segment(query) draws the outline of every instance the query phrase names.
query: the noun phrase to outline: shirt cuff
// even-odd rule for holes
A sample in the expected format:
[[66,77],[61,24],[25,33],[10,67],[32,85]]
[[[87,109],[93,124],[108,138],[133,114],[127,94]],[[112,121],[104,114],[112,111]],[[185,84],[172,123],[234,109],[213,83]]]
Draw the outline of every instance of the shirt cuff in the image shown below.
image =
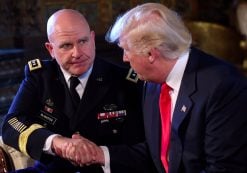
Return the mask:
[[105,173],[111,173],[110,166],[110,156],[108,148],[105,146],[100,146],[103,151],[104,155],[105,162],[104,166],[101,166],[104,172]]
[[52,150],[51,144],[52,146],[52,139],[53,141],[54,137],[59,136],[61,135],[56,134],[52,134],[54,135],[51,135],[46,139],[44,147],[43,146],[43,151],[46,153],[53,155],[55,155],[55,154]]

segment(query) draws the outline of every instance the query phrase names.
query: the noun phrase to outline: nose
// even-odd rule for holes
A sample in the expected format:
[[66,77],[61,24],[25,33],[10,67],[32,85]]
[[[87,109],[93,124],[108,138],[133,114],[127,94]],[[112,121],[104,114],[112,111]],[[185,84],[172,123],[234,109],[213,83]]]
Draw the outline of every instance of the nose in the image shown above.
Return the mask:
[[81,50],[79,46],[75,45],[73,49],[73,51],[72,56],[76,58],[80,57],[81,55]]

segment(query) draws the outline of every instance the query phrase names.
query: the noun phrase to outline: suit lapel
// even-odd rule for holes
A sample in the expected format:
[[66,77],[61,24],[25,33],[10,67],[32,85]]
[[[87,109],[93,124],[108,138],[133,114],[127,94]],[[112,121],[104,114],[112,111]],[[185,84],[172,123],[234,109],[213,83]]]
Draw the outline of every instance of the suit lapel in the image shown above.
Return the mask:
[[164,172],[164,170],[160,160],[160,137],[161,133],[160,128],[161,128],[160,123],[159,102],[160,85],[152,83],[146,83],[145,92],[144,105],[143,103],[144,109],[144,120],[146,133],[147,141],[149,145],[152,155],[152,157],[156,166],[159,170],[159,172]]
[[[195,73],[190,73],[187,69],[187,71],[184,75],[183,80],[181,84],[180,90],[174,111],[172,123],[172,131],[171,142],[173,139],[177,142],[173,142],[170,147],[170,155],[169,159],[171,164],[169,169],[173,170],[174,169],[178,170],[178,169],[182,155],[181,150],[182,148],[178,149],[178,147],[182,147],[181,141],[176,139],[181,139],[181,136],[177,137],[180,133],[180,129],[181,125],[186,117],[190,111],[192,104],[190,97],[195,90]],[[146,88],[144,99],[144,113],[145,125],[147,140],[149,144],[153,159],[156,166],[160,171],[160,172],[164,172],[162,164],[160,160],[160,139],[161,131],[160,133],[161,124],[159,108],[159,102],[160,84],[147,83]],[[176,155],[171,154],[174,152]]]
[[191,99],[192,94],[196,91],[196,76],[197,60],[194,55],[191,51],[189,58],[184,74],[182,80],[176,103],[173,115],[172,124],[171,143],[170,148],[170,152],[169,156],[170,162],[169,170],[172,172],[179,172],[180,160],[181,162],[182,154],[182,142],[184,129],[181,128],[183,123],[184,123],[186,118],[189,118],[189,113],[193,105],[193,103]]
[[[183,77],[177,99],[174,111],[172,123],[172,129],[170,151],[169,159],[170,161],[170,167],[169,165],[170,172],[178,172],[182,156],[182,147],[183,129],[181,128],[184,121],[189,115],[189,113],[193,105],[191,98],[192,94],[196,91],[196,69],[198,65],[197,59],[195,54],[192,49],[189,58]],[[164,172],[162,164],[160,160],[160,134],[161,136],[160,127],[160,116],[158,104],[159,98],[160,89],[160,85],[151,83],[147,83],[146,88],[144,103],[144,113],[147,141],[149,144],[153,159],[155,164],[157,168],[160,172]]]
[[184,84],[189,82],[188,81],[187,82],[185,78],[185,82],[184,81],[180,88],[180,93],[179,91],[178,97],[174,111],[172,122],[172,127],[177,133],[179,130],[179,128],[181,124],[190,111],[191,107],[192,107],[192,103],[190,97],[190,96],[192,93],[194,86],[195,85],[188,84],[191,86],[186,86],[186,84]]
[[193,48],[190,54],[188,62],[182,79],[180,88],[177,99],[174,111],[172,122],[172,127],[177,133],[179,130],[179,128],[181,124],[190,111],[190,110],[192,106],[191,96],[196,90],[196,74],[197,60],[192,52],[193,52]]

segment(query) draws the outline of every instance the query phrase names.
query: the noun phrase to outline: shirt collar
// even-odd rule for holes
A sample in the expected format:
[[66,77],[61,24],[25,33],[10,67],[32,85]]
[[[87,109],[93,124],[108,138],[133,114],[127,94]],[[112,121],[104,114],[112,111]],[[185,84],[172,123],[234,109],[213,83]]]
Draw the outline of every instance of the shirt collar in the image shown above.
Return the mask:
[[[78,78],[80,81],[80,83],[83,83],[83,81],[87,81],[87,80],[89,77],[92,71],[93,65],[88,69],[88,71],[87,72],[78,77]],[[66,71],[60,66],[60,68],[63,74],[67,84],[69,84],[69,80],[71,76],[71,74]]]
[[188,61],[189,56],[189,52],[191,51],[187,51],[181,55],[178,59],[176,63],[169,74],[166,80],[166,83],[172,88],[174,92],[178,92],[178,90],[179,90],[183,75]]

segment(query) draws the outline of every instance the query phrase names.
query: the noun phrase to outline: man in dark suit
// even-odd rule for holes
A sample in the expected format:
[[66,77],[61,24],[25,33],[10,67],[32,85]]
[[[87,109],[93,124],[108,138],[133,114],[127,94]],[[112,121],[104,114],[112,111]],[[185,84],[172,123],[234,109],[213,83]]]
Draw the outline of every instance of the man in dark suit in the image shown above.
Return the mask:
[[[135,75],[125,68],[117,66],[95,57],[95,51],[94,32],[90,30],[88,23],[80,13],[74,10],[68,9],[64,9],[56,12],[49,18],[47,25],[47,32],[49,41],[45,45],[54,60],[41,61],[37,59],[30,61],[25,68],[25,77],[4,120],[2,130],[3,141],[7,144],[17,149],[35,159],[40,161],[34,167],[16,172],[41,172],[62,173],[60,172],[73,173],[78,172],[85,173],[110,172],[114,173],[139,172],[151,172],[142,168],[141,163],[149,164],[148,159],[138,154],[138,150],[133,150],[131,145],[144,141],[144,137],[141,106],[141,96],[142,84],[136,80]],[[78,83],[73,85],[73,80]]]
[[[192,37],[177,14],[163,5],[156,3],[147,3],[136,7],[127,12],[119,18],[108,33],[107,38],[109,42],[117,42],[124,52],[123,60],[131,65],[141,79],[145,80],[143,108],[144,114],[144,125],[146,134],[147,146],[151,153],[152,158],[158,172],[181,173],[242,173],[247,172],[247,166],[246,162],[247,158],[247,108],[246,104],[247,94],[247,85],[246,78],[233,66],[219,59],[209,55],[195,48],[191,48]],[[163,100],[163,98],[166,92],[166,96]]]

